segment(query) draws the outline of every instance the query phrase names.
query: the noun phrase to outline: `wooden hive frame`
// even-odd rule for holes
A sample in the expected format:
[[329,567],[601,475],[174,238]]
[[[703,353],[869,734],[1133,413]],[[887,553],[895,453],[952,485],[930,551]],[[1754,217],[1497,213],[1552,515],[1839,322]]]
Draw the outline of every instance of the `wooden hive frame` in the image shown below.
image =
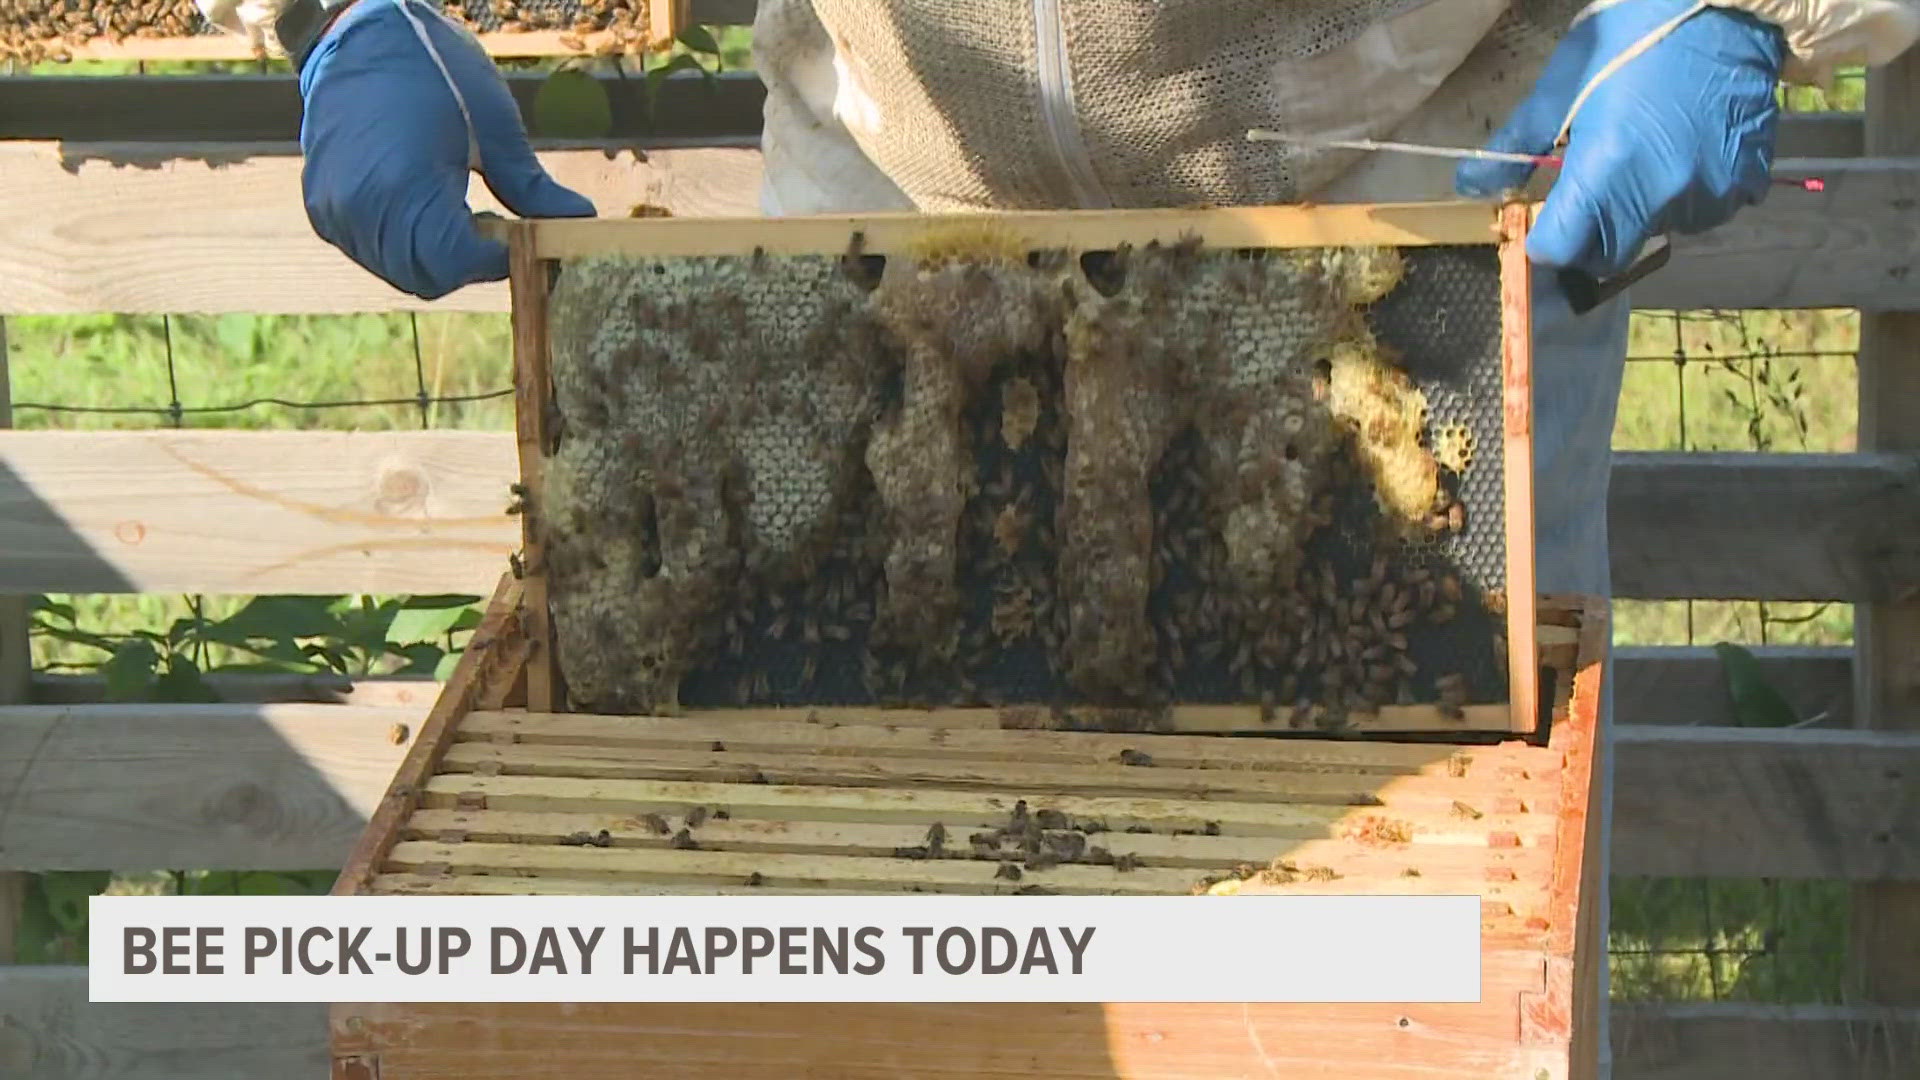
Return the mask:
[[[1497,246],[1500,262],[1504,503],[1505,507],[1507,703],[1467,708],[1464,718],[1429,705],[1391,706],[1350,719],[1351,726],[1365,731],[1472,730],[1530,733],[1540,724],[1538,669],[1530,660],[1539,645],[1535,604],[1530,272],[1523,244],[1534,206],[1460,202],[1202,209],[995,213],[991,219],[1037,250],[1094,251],[1195,238],[1214,249],[1289,249],[1335,247]],[[854,240],[867,255],[892,256],[911,251],[918,239],[979,219],[977,215],[824,215],[794,219],[586,219],[487,223],[510,244],[517,431],[523,486],[536,493],[551,445],[552,388],[547,308],[552,279],[560,260],[594,256],[843,255]],[[1172,723],[1179,730],[1265,730],[1271,718],[1257,705],[1177,709]],[[547,641],[545,587],[535,510],[523,515],[523,565],[535,640]],[[544,649],[529,672],[529,707],[547,712],[566,707],[555,651]]]
[[[517,59],[609,55],[664,48],[692,22],[688,0],[648,0],[643,26],[626,29],[575,33],[565,30],[492,31],[475,34],[483,47],[495,59]],[[53,56],[78,61],[244,61],[265,59],[267,54],[244,36],[219,31],[195,17],[195,32],[184,34],[145,33],[115,38],[104,34],[48,46]]]
[[[680,718],[563,713],[537,558],[530,545],[523,572],[503,576],[480,627],[335,886],[335,895],[1017,892],[1094,893],[1467,893],[1483,897],[1482,1000],[1471,1005],[1151,1005],[337,1005],[331,1016],[335,1080],[631,1076],[636,1060],[682,1077],[1326,1076],[1442,1080],[1585,1080],[1595,1069],[1601,934],[1593,903],[1601,873],[1588,801],[1596,777],[1605,605],[1588,597],[1509,604],[1528,620],[1509,640],[1539,662],[1509,664],[1510,672],[1546,672],[1547,725],[1535,709],[1498,710],[1444,736],[1222,739],[1244,725],[1223,708],[1176,709],[1172,735],[1049,730],[1036,709],[704,709]],[[1198,231],[1207,243],[1231,247],[1488,242],[1489,229],[1504,249],[1509,453],[1528,448],[1524,255],[1528,208],[1481,205],[1006,216],[1068,246],[1136,244]],[[535,485],[544,437],[547,260],[607,250],[714,252],[716,230],[767,252],[842,250],[852,230],[882,254],[928,219],[882,217],[771,222],[547,222],[510,224],[523,481]],[[1035,861],[1001,847],[995,831],[1022,814],[1073,840],[1071,858]]]

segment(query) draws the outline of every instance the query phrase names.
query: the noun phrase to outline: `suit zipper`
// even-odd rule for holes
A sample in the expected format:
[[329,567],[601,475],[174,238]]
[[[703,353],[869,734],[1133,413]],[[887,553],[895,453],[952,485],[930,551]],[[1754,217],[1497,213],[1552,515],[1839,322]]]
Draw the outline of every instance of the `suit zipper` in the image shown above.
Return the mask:
[[1103,209],[1112,207],[1112,201],[1094,172],[1078,123],[1059,0],[1034,0],[1039,89],[1043,119],[1055,158],[1077,208]]

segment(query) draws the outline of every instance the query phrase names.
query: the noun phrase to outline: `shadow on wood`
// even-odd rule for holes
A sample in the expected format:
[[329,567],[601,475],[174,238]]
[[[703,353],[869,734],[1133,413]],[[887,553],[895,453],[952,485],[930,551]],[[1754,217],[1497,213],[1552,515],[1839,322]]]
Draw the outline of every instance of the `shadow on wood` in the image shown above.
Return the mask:
[[404,754],[422,714],[416,709],[316,705],[228,706],[210,715],[206,706],[139,705],[11,707],[0,714],[0,869],[35,871],[168,868],[309,870],[340,865]]

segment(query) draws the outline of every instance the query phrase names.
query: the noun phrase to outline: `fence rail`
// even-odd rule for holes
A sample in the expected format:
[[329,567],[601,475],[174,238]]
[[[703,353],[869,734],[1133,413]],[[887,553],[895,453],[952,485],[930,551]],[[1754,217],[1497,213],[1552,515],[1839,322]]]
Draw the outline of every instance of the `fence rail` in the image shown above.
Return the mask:
[[[432,303],[411,298],[375,280],[313,235],[302,206],[298,155],[220,143],[195,147],[107,146],[22,142],[0,144],[0,173],[8,176],[10,197],[0,208],[0,311],[8,314],[249,312],[314,314],[416,310],[504,313],[508,295],[502,284],[474,286]],[[1781,161],[1780,167],[1825,175],[1825,192],[1779,191],[1720,230],[1676,241],[1673,262],[1633,290],[1635,304],[1650,309],[1892,307],[1913,303],[1907,276],[1920,256],[1920,159]],[[755,148],[702,147],[648,150],[548,150],[540,156],[554,176],[592,200],[602,215],[622,216],[637,203],[648,202],[681,216],[757,214],[761,161]],[[502,209],[476,178],[472,191],[476,209]]]

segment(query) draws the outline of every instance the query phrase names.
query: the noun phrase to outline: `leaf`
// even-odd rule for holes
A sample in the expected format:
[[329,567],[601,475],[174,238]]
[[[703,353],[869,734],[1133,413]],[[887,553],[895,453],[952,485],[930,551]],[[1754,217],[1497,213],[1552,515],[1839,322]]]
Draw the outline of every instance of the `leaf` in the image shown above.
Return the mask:
[[386,643],[396,645],[437,641],[453,630],[467,609],[457,608],[401,610],[394,618],[387,631]]
[[209,669],[209,673],[239,674],[244,673],[271,674],[281,674],[295,672],[311,673],[315,666],[308,663],[294,663],[270,661],[247,661],[219,664]]
[[197,665],[190,658],[176,655],[170,658],[167,670],[156,679],[152,689],[157,700],[176,703],[211,703],[221,701],[220,697],[205,680]]
[[208,640],[231,644],[243,644],[253,638],[288,640],[299,638],[337,636],[341,630],[341,619],[330,609],[337,598],[317,596],[264,596],[255,598],[233,615],[210,624],[206,635]]
[[150,641],[136,638],[122,643],[114,652],[113,656],[100,666],[107,681],[107,700],[111,702],[131,702],[146,698],[160,656]]
[[70,625],[74,623],[76,619],[75,608],[70,604],[53,602],[48,596],[38,595],[32,598],[30,611],[38,613],[44,613],[55,618],[61,619]]
[[17,916],[15,931],[15,961],[22,964],[64,964],[77,962],[74,937],[63,931],[50,913],[44,896],[36,882],[27,889]]
[[70,627],[62,627],[36,621],[33,626],[34,630],[60,641],[93,647],[109,653],[115,652],[123,642],[118,639]]
[[1765,679],[1759,661],[1748,649],[1722,641],[1713,647],[1720,660],[1727,679],[1727,685],[1737,725],[1748,727],[1787,727],[1799,723],[1800,717],[1774,686]]
[[717,56],[721,55],[722,50],[708,29],[699,25],[691,25],[682,30],[676,37],[676,41],[694,52]]
[[710,79],[711,75],[692,54],[683,53],[673,57],[664,64],[647,71],[646,80],[650,124],[657,121],[657,108],[661,95],[661,87],[667,79],[677,72],[691,69]]
[[434,670],[433,676],[436,681],[443,682],[449,681],[462,654],[456,652],[450,652],[439,661]]
[[409,645],[397,651],[407,662],[404,667],[394,674],[402,675],[429,675],[435,672],[443,659],[448,655],[446,650],[438,645],[423,642]]
[[230,315],[215,319],[215,335],[223,353],[230,359],[249,362],[257,358],[259,349],[258,318],[252,315]]
[[234,892],[239,895],[258,896],[296,895],[305,891],[284,875],[264,872],[255,872],[240,876],[234,884]]
[[612,132],[613,121],[610,97],[597,79],[583,71],[563,68],[554,72],[543,82],[534,102],[534,126],[536,135],[547,138],[602,139]]
[[27,895],[16,937],[19,961],[25,963],[61,963],[84,962],[87,957],[88,900],[104,891],[112,882],[111,873],[90,871],[63,871],[37,874]]
[[419,595],[410,597],[400,604],[401,608],[407,610],[438,610],[450,608],[465,608],[480,604],[485,597],[467,594],[443,594],[439,595]]

